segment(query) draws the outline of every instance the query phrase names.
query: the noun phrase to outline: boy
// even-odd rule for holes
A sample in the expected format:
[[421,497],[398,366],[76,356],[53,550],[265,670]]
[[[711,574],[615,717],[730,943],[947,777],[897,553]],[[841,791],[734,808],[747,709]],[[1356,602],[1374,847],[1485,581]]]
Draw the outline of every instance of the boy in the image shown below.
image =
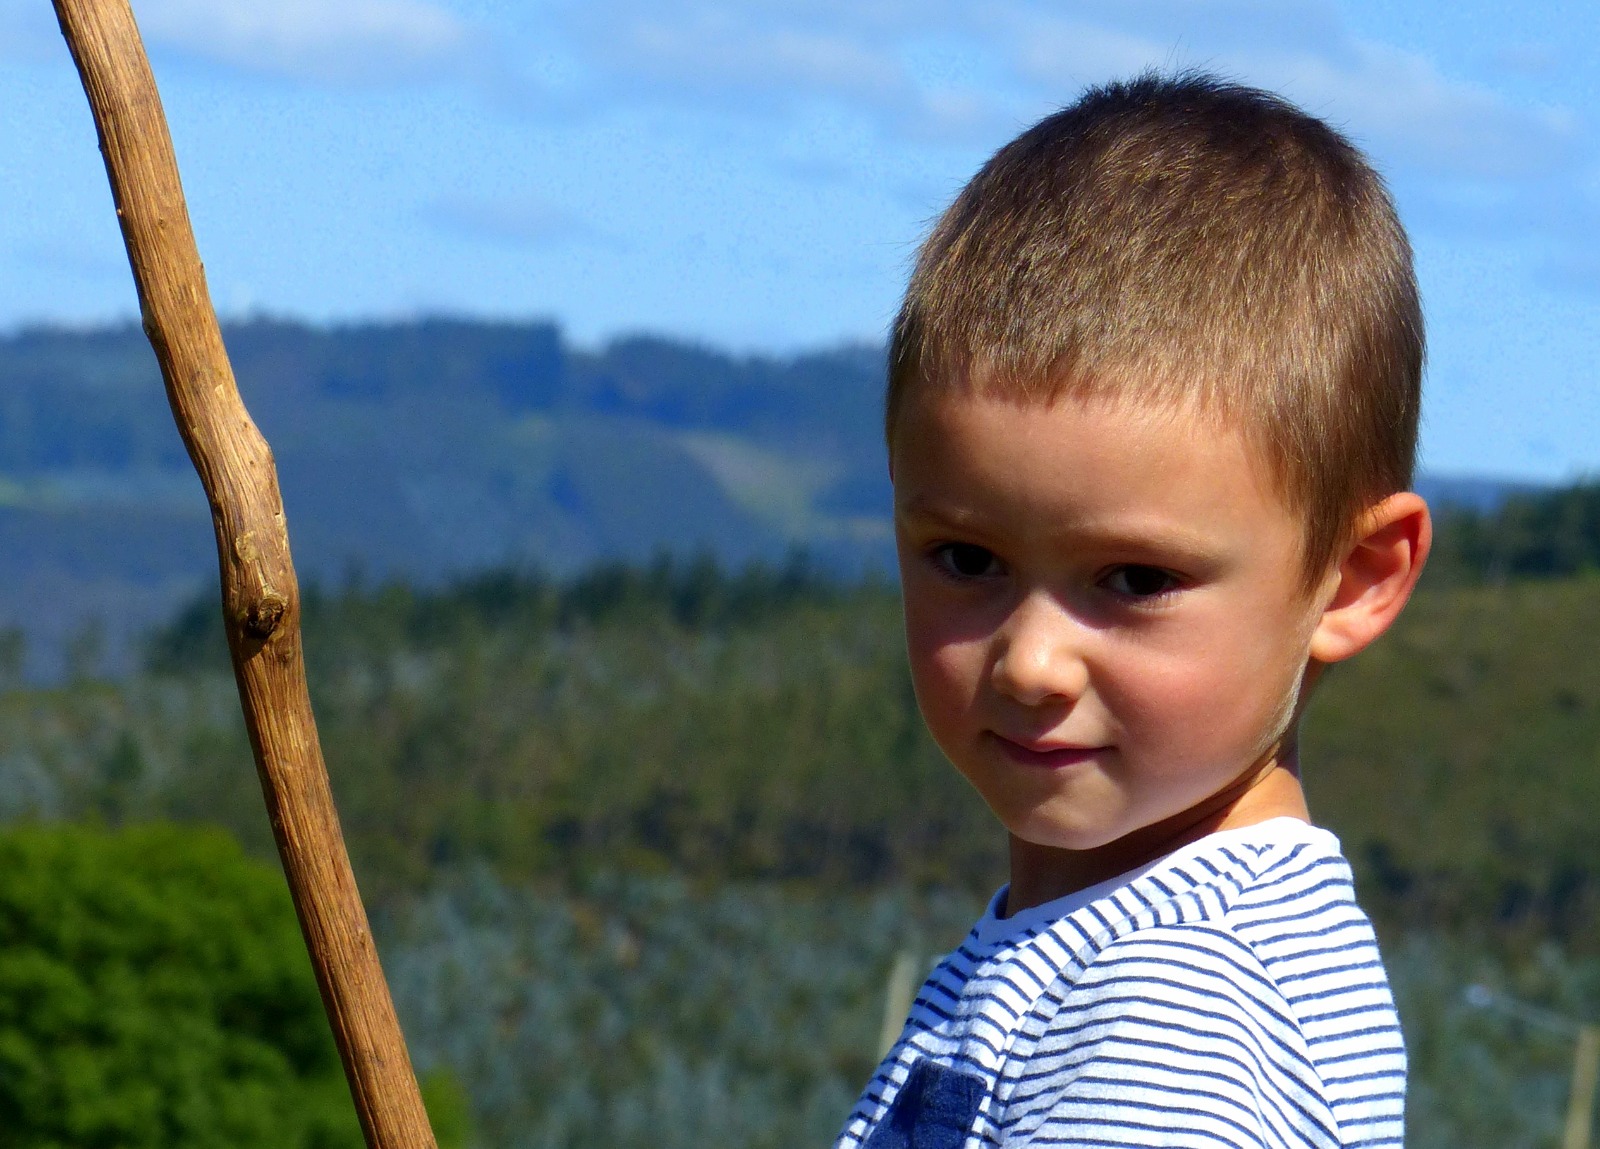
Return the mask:
[[1428,510],[1409,487],[1420,398],[1422,324],[1408,244],[1380,179],[1341,135],[1272,96],[1195,74],[1104,86],[997,152],[938,222],[920,254],[891,343],[887,425],[909,653],[920,708],[936,741],[1010,833],[1011,879],[966,940],[927,980],[901,1036],[849,1119],[838,1146],[1400,1146],[1405,1059],[1394,1007],[1369,923],[1356,905],[1336,838],[1310,825],[1299,781],[1295,729],[1321,668],[1355,654],[1388,628],[1410,594],[1430,546]]

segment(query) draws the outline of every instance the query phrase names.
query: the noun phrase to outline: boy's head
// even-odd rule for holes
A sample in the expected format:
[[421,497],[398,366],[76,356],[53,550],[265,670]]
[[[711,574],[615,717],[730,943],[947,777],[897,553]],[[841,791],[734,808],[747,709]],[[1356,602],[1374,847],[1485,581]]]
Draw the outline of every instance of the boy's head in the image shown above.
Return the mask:
[[1107,399],[1141,409],[1189,407],[1247,434],[1278,492],[1306,523],[1304,556],[1309,586],[1366,506],[1410,484],[1420,403],[1423,325],[1408,243],[1380,178],[1351,144],[1323,123],[1268,94],[1195,74],[1106,85],[1039,123],[1001,149],[967,185],[924,244],[893,332],[886,428],[892,448],[903,406],[912,395],[952,391],[1038,402],[1061,397]]
[[[892,342],[887,422],[910,656],[919,700],[934,737],[1013,833],[1013,908],[1130,864],[1209,818],[1237,823],[1301,809],[1293,758],[1293,723],[1308,667],[1350,656],[1382,631],[1402,607],[1428,550],[1427,508],[1409,493],[1422,361],[1421,320],[1407,243],[1378,177],[1338,134],[1273,97],[1197,76],[1102,87],[1002,148],[943,215],[921,253]],[[1100,851],[1100,870],[1062,860]]]

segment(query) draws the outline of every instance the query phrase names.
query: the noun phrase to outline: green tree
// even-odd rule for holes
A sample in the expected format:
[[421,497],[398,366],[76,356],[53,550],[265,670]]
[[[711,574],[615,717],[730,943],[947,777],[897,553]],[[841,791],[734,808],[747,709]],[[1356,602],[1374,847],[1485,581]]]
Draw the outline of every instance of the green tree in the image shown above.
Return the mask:
[[0,629],[0,691],[16,689],[22,684],[26,662],[27,646],[25,633],[20,627],[13,626]]
[[220,831],[151,826],[117,832],[59,826],[14,828],[0,834],[0,1149],[355,1149],[361,1138],[284,884],[272,868],[247,859],[234,841]]

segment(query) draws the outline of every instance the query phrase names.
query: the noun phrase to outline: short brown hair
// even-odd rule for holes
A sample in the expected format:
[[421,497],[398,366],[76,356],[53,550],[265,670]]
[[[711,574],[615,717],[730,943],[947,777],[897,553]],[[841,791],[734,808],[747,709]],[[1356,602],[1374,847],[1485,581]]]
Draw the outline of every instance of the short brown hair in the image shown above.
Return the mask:
[[1274,95],[1193,72],[1171,77],[1152,75],[1091,89],[1078,102],[1038,123],[993,155],[939,219],[922,248],[894,329],[889,358],[886,428],[890,443],[908,392],[931,388],[1046,402],[1062,397],[1105,398],[1172,407],[1188,403],[1244,429],[1261,451],[1279,493],[1307,523],[1304,547],[1308,586],[1318,578],[1366,506],[1410,485],[1416,445],[1424,348],[1422,317],[1408,242],[1381,178],[1343,135]]

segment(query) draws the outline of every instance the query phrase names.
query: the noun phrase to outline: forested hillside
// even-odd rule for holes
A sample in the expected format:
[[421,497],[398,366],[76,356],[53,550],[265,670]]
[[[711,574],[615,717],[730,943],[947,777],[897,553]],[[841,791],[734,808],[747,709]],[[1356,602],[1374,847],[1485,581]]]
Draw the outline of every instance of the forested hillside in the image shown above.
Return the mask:
[[[904,661],[897,594],[884,582],[840,584],[798,565],[728,574],[708,562],[601,568],[565,582],[496,574],[430,593],[398,586],[312,597],[305,622],[313,694],[348,834],[365,887],[379,897],[421,887],[442,869],[482,862],[514,880],[558,880],[615,866],[701,878],[805,880],[841,889],[891,883],[986,892],[1002,878],[1003,845],[987,813],[935,750],[918,718]],[[1425,591],[1376,649],[1330,673],[1312,705],[1306,733],[1307,780],[1318,815],[1341,833],[1384,920],[1496,937],[1546,936],[1600,955],[1600,773],[1594,768],[1600,741],[1600,578]],[[151,639],[148,671],[122,684],[84,682],[58,691],[11,694],[0,703],[0,816],[219,820],[265,856],[271,850],[213,611],[196,607]]]
[[[572,347],[553,324],[435,319],[326,328],[270,319],[233,324],[224,333],[242,390],[277,456],[298,566],[307,580],[338,586],[353,576],[435,586],[448,577],[510,565],[567,575],[600,560],[644,561],[657,552],[712,552],[725,564],[778,559],[797,546],[836,574],[889,568],[888,487],[880,436],[881,347],[846,347],[789,357],[739,356],[661,338],[632,335],[593,349]],[[32,330],[0,339],[0,624],[23,629],[33,674],[132,668],[129,640],[176,609],[216,577],[209,517],[167,410],[156,365],[142,332],[132,326],[90,330]],[[1422,490],[1441,504],[1492,511],[1514,486],[1485,479],[1430,476]],[[1467,547],[1472,560],[1522,570],[1503,539],[1491,551],[1478,539]]]
[[[799,545],[841,572],[887,564],[887,485],[879,442],[880,349],[851,347],[788,358],[738,357],[663,339],[627,336],[592,351],[569,347],[552,324],[438,320],[331,328],[264,320],[226,327],[225,336],[242,391],[277,456],[297,559],[304,577],[336,584],[355,574],[430,584],[448,575],[516,563],[569,573],[602,558],[644,560],[657,551],[712,550],[728,562],[777,557]],[[209,517],[166,407],[156,366],[142,332],[130,326],[92,331],[32,331],[0,340],[0,600],[0,625],[22,625],[50,668],[87,622],[98,619],[101,646],[115,654],[128,636],[162,618],[215,576]]]

